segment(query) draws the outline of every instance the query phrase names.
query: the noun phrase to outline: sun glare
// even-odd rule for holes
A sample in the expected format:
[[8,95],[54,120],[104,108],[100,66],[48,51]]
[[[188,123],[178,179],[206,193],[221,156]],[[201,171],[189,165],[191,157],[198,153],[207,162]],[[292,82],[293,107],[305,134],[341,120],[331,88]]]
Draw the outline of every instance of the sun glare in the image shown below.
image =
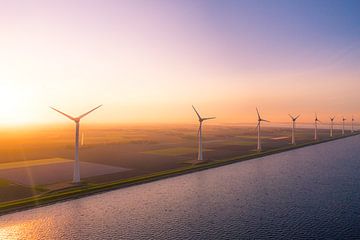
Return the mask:
[[32,120],[32,114],[29,108],[29,102],[31,99],[30,93],[24,89],[20,87],[7,84],[3,84],[0,88],[0,100],[1,104],[0,111],[0,125],[15,125],[22,124],[28,122]]

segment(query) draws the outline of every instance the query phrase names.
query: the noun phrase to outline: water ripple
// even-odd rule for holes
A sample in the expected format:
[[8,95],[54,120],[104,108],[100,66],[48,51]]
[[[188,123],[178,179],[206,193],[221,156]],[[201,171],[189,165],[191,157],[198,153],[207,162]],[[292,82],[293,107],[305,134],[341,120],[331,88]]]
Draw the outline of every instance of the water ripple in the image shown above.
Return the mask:
[[84,198],[12,214],[0,217],[0,239],[218,239],[360,239],[360,157],[360,136],[349,138],[222,167],[105,193]]

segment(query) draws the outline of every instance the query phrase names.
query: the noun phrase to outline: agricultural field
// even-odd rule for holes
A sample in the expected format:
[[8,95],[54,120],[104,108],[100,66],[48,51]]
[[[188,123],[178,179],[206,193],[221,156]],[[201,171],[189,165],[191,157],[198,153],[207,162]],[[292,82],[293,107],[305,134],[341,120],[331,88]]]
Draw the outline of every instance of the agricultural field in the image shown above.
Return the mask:
[[[105,127],[84,125],[81,130],[80,163],[80,170],[83,181],[89,183],[103,183],[186,166],[197,158],[197,125],[161,126],[119,126]],[[74,130],[71,126],[61,128],[42,128],[13,132],[9,131],[0,133],[0,197],[0,201],[9,201],[34,195],[63,186],[67,186],[71,183],[73,171],[74,147]],[[257,142],[257,133],[254,127],[206,125],[203,130],[204,158],[209,161],[218,160],[255,153]],[[289,146],[291,132],[290,128],[266,128],[262,129],[263,151]],[[313,129],[299,128],[296,133],[297,143],[305,143],[313,140]],[[328,129],[319,129],[319,139],[327,139],[329,134]],[[342,133],[338,130],[334,134],[338,136]]]

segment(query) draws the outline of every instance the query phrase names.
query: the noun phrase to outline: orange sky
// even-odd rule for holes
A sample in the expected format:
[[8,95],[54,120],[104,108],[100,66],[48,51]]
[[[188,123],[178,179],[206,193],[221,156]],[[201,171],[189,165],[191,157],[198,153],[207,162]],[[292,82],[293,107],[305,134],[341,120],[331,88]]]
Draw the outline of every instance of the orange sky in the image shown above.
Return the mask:
[[[86,5],[85,0],[72,3],[56,3],[42,2],[21,4],[8,1],[0,11],[0,99],[2,106],[0,110],[0,126],[22,124],[64,122],[69,121],[48,108],[53,106],[70,114],[78,115],[100,104],[105,106],[87,117],[88,123],[188,123],[196,120],[191,105],[195,105],[204,116],[217,116],[216,123],[256,122],[255,106],[259,107],[264,117],[275,122],[289,121],[287,113],[302,114],[302,121],[312,121],[315,112],[327,122],[329,114],[351,118],[352,113],[360,119],[360,112],[357,104],[360,99],[358,92],[360,88],[359,47],[360,34],[355,25],[347,20],[346,16],[353,13],[344,8],[342,14],[330,17],[325,13],[302,11],[288,5],[281,10],[271,9],[264,14],[250,3],[244,6],[230,6],[230,2],[219,7],[211,3],[193,3],[189,1],[176,1],[172,3],[161,1],[151,3],[127,1],[102,3],[98,0]],[[308,17],[320,18],[315,23],[309,22]]]

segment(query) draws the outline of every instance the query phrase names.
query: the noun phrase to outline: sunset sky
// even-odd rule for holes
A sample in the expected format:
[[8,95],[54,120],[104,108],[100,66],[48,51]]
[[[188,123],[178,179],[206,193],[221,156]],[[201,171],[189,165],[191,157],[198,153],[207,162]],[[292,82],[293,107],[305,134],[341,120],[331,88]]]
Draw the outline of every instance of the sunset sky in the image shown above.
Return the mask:
[[48,108],[52,105],[70,114],[79,115],[100,104],[105,105],[85,119],[90,123],[188,123],[197,120],[190,105],[195,104],[204,116],[217,116],[217,123],[256,122],[255,106],[259,107],[265,118],[277,122],[289,121],[288,113],[302,113],[302,121],[312,121],[315,111],[326,122],[329,115],[346,116],[350,118],[352,114],[360,120],[360,1],[333,1],[329,0],[307,1],[259,1],[255,0],[243,1],[181,0],[177,1],[145,0],[112,1],[108,0],[28,1],[0,0],[0,126],[38,123],[45,124],[69,121]]

